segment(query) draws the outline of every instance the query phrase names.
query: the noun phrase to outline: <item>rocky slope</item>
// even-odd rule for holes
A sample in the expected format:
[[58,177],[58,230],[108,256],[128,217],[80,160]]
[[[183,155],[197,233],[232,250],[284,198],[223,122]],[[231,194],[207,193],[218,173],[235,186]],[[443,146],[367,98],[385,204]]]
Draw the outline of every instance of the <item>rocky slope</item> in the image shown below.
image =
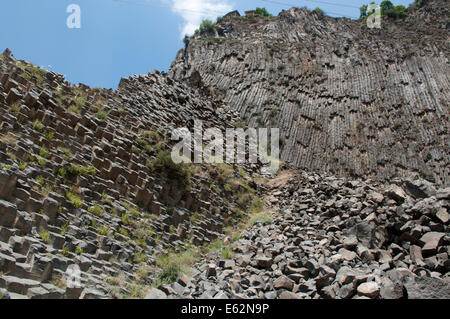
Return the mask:
[[218,96],[222,96],[229,106],[240,113],[241,119],[252,126],[279,127],[285,140],[281,159],[301,168],[343,176],[370,176],[381,180],[403,175],[412,171],[431,181],[445,185],[449,185],[449,130],[448,1],[442,0],[424,1],[422,6],[409,10],[407,18],[398,20],[383,19],[381,29],[368,29],[364,21],[328,17],[303,9],[290,9],[269,20],[256,17],[225,17],[212,32],[199,34],[187,39],[185,48],[179,52],[168,74],[177,79],[185,79],[198,71],[204,84],[214,87]]
[[267,211],[271,218],[255,219],[253,225],[242,233],[239,239],[232,243],[234,255],[227,259],[212,253],[207,260],[196,267],[191,278],[180,277],[175,284],[162,286],[149,292],[148,297],[191,298],[221,298],[304,299],[331,298],[340,299],[355,298],[412,299],[433,298],[450,299],[449,222],[450,188],[438,189],[424,180],[394,180],[392,184],[380,184],[372,181],[350,180],[321,175],[286,171],[275,179],[267,182],[264,188],[267,195]]

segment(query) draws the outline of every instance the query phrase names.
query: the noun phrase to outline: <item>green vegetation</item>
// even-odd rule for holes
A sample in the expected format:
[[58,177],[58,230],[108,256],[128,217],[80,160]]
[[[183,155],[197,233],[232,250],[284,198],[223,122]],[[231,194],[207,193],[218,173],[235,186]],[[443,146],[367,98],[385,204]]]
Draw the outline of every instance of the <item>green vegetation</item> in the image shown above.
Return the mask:
[[67,285],[67,284],[64,279],[60,278],[55,278],[50,281],[51,284],[63,290],[65,290]]
[[106,120],[108,118],[108,114],[105,111],[101,110],[99,112],[98,110],[97,117],[98,119],[102,120]]
[[16,159],[16,155],[15,154],[11,152],[7,152],[7,156],[12,160],[15,161]]
[[126,237],[129,237],[129,233],[128,233],[127,229],[126,229],[122,227],[121,226],[118,230],[118,233]]
[[221,252],[221,257],[224,259],[231,259],[233,255],[232,249],[229,247],[224,247]]
[[422,0],[416,0],[411,4],[410,3],[409,7],[421,7],[424,3],[424,1]]
[[43,125],[37,118],[33,123],[33,128],[38,131],[42,131],[43,129]]
[[[405,11],[406,7],[402,5],[400,5],[394,6],[392,2],[388,0],[385,0],[380,3],[381,15],[383,16],[387,16],[395,19],[399,18],[403,18],[407,15]],[[368,5],[364,5],[360,7],[360,19],[365,19],[370,16],[373,12],[369,12],[368,9]],[[417,3],[421,3],[421,1],[416,1]],[[375,4],[375,2],[371,2],[371,4]]]
[[158,284],[169,284],[174,282],[177,278],[180,273],[190,274],[191,270],[191,267],[201,255],[202,251],[202,247],[190,247],[182,252],[177,254],[172,252],[165,255],[159,255],[155,256],[156,258],[157,264],[162,270],[158,275]]
[[79,246],[77,246],[75,250],[75,252],[78,256],[79,255],[83,254],[83,249]]
[[121,285],[122,280],[118,276],[116,277],[111,277],[106,280],[106,282],[110,285],[114,286],[118,286]]
[[265,17],[270,19],[271,18],[274,16],[268,12],[266,8],[256,8],[257,16]]
[[62,226],[61,229],[61,235],[65,236],[67,232],[69,224],[68,222]]
[[254,197],[248,210],[248,213],[251,214],[255,214],[259,213],[263,210],[264,204],[264,203],[262,199],[258,197]]
[[87,99],[83,96],[79,96],[75,98],[74,103],[69,106],[69,111],[73,113],[80,114],[82,109],[85,105]]
[[17,115],[19,113],[20,109],[19,104],[17,103],[12,104],[9,108],[9,110],[13,113]]
[[102,235],[105,236],[107,236],[109,233],[109,228],[108,228],[105,226],[100,226],[97,228],[97,232]]
[[73,155],[70,149],[63,147],[59,146],[58,145],[57,150],[64,153],[67,158],[71,158]]
[[30,161],[34,162],[43,167],[46,166],[46,160],[43,158],[39,156],[33,157],[32,155],[30,158]]
[[196,212],[190,217],[189,221],[192,223],[194,223],[198,221],[200,217],[200,214],[197,212]]
[[401,5],[394,6],[391,1],[387,0],[383,1],[382,1],[380,5],[382,14],[383,15],[393,18],[397,19],[398,18],[402,18],[406,17],[406,15],[405,10],[406,10],[405,6]]
[[313,11],[317,13],[317,14],[322,16],[324,15],[324,11],[318,7],[316,7]]
[[62,168],[59,168],[58,171],[58,175],[62,177],[64,180],[66,177],[67,173],[66,169]]
[[148,278],[149,274],[149,270],[150,270],[148,266],[147,265],[143,265],[139,267],[137,271],[138,277],[142,280],[146,280]]
[[265,213],[260,213],[254,216],[250,219],[250,224],[252,225],[258,223],[266,224],[270,224],[271,223],[273,219],[272,218],[269,214]]
[[53,139],[54,135],[54,132],[50,131],[46,131],[44,134],[47,139]]
[[160,151],[155,159],[147,161],[147,165],[152,171],[160,173],[166,172],[169,178],[183,181],[187,181],[191,175],[190,164],[181,163],[177,164],[173,162],[170,151]]
[[66,196],[75,208],[80,208],[82,207],[84,202],[83,201],[79,196],[70,191],[69,190],[66,194]]
[[202,34],[203,33],[212,33],[214,30],[217,24],[208,19],[204,19],[206,20],[203,20],[198,30],[195,31],[196,35],[198,33]]
[[148,261],[148,256],[144,253],[142,253],[136,252],[134,256],[134,262],[139,263],[144,263]]
[[23,171],[25,170],[28,164],[25,162],[20,162],[19,167],[20,170]]
[[21,76],[30,81],[32,77],[34,77],[40,82],[42,82],[44,77],[48,72],[43,69],[36,66],[30,63],[26,64],[21,62],[19,62],[19,66],[23,71],[21,74]]
[[50,158],[50,154],[48,149],[44,146],[43,145],[40,149],[39,154],[42,158],[48,159]]
[[233,123],[233,126],[236,128],[245,128],[246,125],[245,122],[241,121],[236,121],[238,122]]
[[45,243],[49,243],[50,239],[50,234],[48,230],[44,230],[39,233],[39,234],[41,238]]
[[62,253],[61,253],[63,256],[68,257],[70,255],[69,248],[66,246],[64,246],[62,250]]
[[181,269],[180,265],[174,262],[171,262],[171,263],[164,267],[162,271],[158,274],[158,281],[163,284],[170,284],[176,281],[176,280],[178,276],[181,271]]
[[134,299],[141,299],[145,297],[146,286],[140,284],[135,281],[133,282],[127,286],[127,290],[131,292],[130,293],[129,298]]
[[104,215],[104,211],[103,207],[97,204],[93,204],[95,205],[89,207],[88,210],[88,212],[95,215],[99,217],[102,217]]
[[43,176],[39,175],[40,176],[37,176],[35,180],[36,180],[36,181],[39,185],[43,185],[44,184],[44,180]]
[[38,184],[42,185],[41,187],[35,186],[32,188],[34,189],[41,194],[46,197],[53,191],[52,186],[49,184],[47,184],[43,185],[44,182],[42,180],[42,182]]
[[73,177],[81,175],[82,176],[95,175],[97,171],[94,167],[90,165],[88,166],[83,166],[75,164],[72,163],[70,167],[67,170],[68,173]]
[[125,215],[124,213],[121,217],[121,220],[124,225],[128,225],[129,223],[129,215],[125,213]]

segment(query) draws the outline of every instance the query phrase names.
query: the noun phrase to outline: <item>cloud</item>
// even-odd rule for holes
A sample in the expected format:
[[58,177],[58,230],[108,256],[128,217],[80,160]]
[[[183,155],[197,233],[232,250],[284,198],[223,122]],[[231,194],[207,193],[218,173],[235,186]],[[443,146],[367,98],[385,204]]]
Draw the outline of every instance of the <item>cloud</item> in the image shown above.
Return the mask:
[[184,19],[184,23],[181,29],[181,37],[188,35],[192,35],[204,19],[209,19],[215,21],[216,18],[230,12],[233,8],[231,4],[226,1],[210,0],[171,0],[172,6],[172,10],[178,14]]

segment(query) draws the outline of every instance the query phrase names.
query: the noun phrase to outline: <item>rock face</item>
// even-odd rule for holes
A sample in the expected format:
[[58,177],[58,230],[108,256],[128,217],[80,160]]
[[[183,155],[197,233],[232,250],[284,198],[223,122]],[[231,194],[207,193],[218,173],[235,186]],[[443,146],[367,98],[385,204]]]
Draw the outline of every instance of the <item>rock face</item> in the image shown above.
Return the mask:
[[193,74],[199,74],[204,84],[212,87],[232,109],[238,111],[243,121],[254,127],[279,127],[283,138],[282,160],[304,169],[327,172],[342,176],[370,176],[381,180],[414,172],[438,184],[449,185],[449,107],[448,22],[445,17],[448,13],[448,4],[445,0],[425,1],[423,6],[408,10],[408,17],[399,21],[384,19],[382,29],[368,29],[364,22],[323,16],[305,9],[290,9],[269,20],[262,18],[226,17],[218,25],[213,33],[199,34],[189,39],[185,48],[180,51],[169,72],[175,79],[187,79]]
[[[214,98],[158,72],[122,79],[117,90],[92,89],[84,85],[70,85],[61,75],[43,70],[7,54],[0,57],[0,288],[9,291],[3,295],[12,298],[98,298],[128,296],[145,297],[146,286],[156,279],[155,272],[150,270],[156,263],[154,256],[169,251],[180,252],[189,244],[207,244],[221,236],[223,228],[233,224],[236,207],[233,199],[214,180],[221,172],[217,167],[204,164],[197,166],[175,165],[170,158],[170,139],[173,128],[192,127],[195,119],[202,120],[204,127],[231,127],[237,116]],[[244,178],[231,167],[222,182],[232,179],[238,182]],[[162,297],[158,290],[148,292],[147,297]],[[84,289],[69,284],[76,280]],[[256,192],[255,188],[248,186],[246,192]],[[75,276],[71,267],[78,268]]]

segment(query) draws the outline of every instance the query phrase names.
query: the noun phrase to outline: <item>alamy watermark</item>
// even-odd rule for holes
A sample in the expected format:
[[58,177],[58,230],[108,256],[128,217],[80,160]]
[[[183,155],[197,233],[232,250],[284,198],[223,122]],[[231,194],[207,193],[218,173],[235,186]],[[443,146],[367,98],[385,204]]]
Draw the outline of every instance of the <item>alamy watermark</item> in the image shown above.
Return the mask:
[[80,29],[81,27],[81,9],[79,5],[75,4],[71,4],[67,7],[66,12],[71,14],[67,17],[66,24],[69,29]]
[[274,174],[278,171],[280,163],[280,141],[278,128],[248,128],[245,130],[242,128],[229,128],[225,130],[225,135],[219,128],[209,128],[203,131],[203,122],[200,120],[194,120],[194,130],[192,133],[187,127],[175,129],[172,133],[172,141],[179,141],[172,149],[171,155],[173,163],[200,163],[204,162],[217,164],[221,163],[236,164],[240,164],[249,163],[254,164],[258,162],[264,164],[266,173]]
[[374,3],[370,3],[367,8],[368,15],[366,20],[367,26],[367,27],[372,29],[375,28],[380,29],[381,27],[381,15],[382,17],[381,11],[381,7],[378,5]]
[[80,267],[76,264],[71,264],[73,265],[69,265],[66,271],[66,284],[68,288],[80,288],[82,287],[81,280],[81,272]]

